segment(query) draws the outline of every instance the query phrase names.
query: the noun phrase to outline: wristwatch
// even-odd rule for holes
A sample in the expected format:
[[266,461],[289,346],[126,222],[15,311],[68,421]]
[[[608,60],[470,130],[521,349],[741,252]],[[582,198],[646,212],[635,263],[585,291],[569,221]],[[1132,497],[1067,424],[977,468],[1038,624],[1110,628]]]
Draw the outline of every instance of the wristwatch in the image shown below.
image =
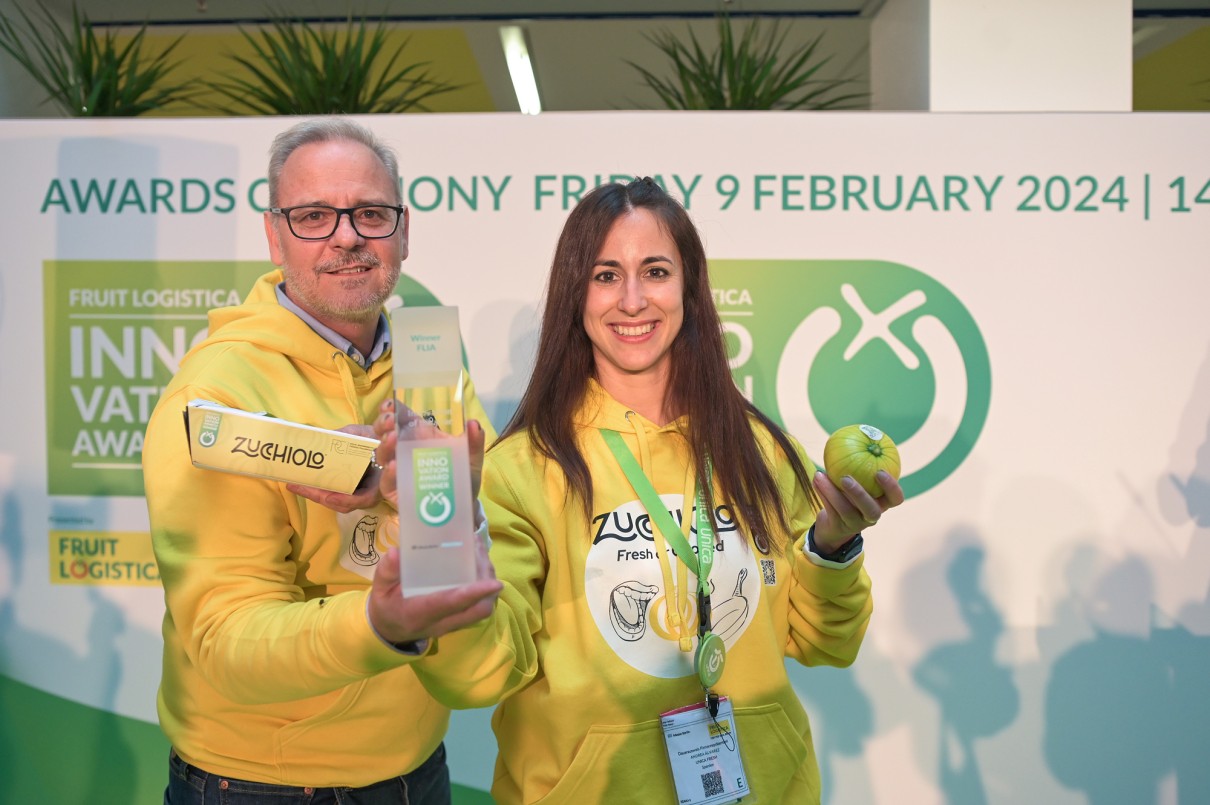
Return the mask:
[[834,551],[826,554],[817,548],[814,537],[814,524],[808,530],[808,549],[822,559],[826,561],[844,564],[856,557],[863,550],[863,538],[861,533],[857,534]]

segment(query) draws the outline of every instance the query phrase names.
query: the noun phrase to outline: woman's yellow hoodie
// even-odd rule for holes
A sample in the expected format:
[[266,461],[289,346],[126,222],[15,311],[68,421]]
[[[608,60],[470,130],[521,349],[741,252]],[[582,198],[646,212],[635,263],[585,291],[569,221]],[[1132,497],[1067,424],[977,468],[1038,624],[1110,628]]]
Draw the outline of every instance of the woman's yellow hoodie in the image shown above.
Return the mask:
[[[683,506],[690,456],[681,421],[660,427],[629,411],[593,383],[577,421],[577,437],[593,478],[593,511],[587,516],[579,499],[569,497],[562,470],[537,454],[524,433],[507,438],[488,453],[481,492],[492,535],[491,558],[505,587],[492,619],[439,639],[437,649],[415,665],[417,675],[438,700],[456,709],[499,704],[492,720],[499,747],[492,794],[501,805],[614,802],[677,803],[659,714],[704,700],[688,648],[696,647],[695,578],[673,557],[664,569],[658,557],[662,548],[636,495],[598,431],[619,430],[676,521],[692,513]],[[854,661],[871,613],[870,583],[860,556],[846,567],[816,565],[802,549],[814,513],[785,458],[762,426],[754,425],[758,441],[773,463],[793,531],[783,554],[761,554],[737,528],[725,491],[716,491],[716,548],[712,575],[713,627],[728,647],[725,671],[714,691],[732,699],[744,766],[757,801],[769,804],[819,802],[819,777],[808,718],[788,678],[784,658],[808,665],[846,666]],[[684,647],[670,616],[669,600],[683,612]]]

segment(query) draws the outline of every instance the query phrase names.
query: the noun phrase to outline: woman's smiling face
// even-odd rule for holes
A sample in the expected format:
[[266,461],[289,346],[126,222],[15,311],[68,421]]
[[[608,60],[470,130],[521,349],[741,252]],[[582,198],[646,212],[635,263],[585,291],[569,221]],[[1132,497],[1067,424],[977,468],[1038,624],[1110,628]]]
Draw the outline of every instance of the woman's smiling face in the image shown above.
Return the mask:
[[618,218],[609,231],[590,272],[583,314],[583,324],[593,347],[597,378],[608,391],[616,379],[634,380],[643,375],[666,388],[671,360],[671,348],[682,326],[683,314],[684,273],[677,247],[656,216],[647,209],[637,208]]

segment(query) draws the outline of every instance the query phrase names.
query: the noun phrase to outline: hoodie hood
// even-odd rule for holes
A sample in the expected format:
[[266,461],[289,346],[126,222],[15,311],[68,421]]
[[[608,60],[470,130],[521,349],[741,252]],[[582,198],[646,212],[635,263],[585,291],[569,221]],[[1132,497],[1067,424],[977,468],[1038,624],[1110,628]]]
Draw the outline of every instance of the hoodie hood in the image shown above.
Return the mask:
[[332,428],[373,421],[377,404],[388,393],[392,380],[392,359],[389,351],[363,370],[351,358],[312,329],[306,322],[278,302],[276,287],[284,279],[281,270],[274,270],[259,278],[243,303],[210,311],[208,336],[185,354],[165,396],[180,395],[188,399],[198,397],[245,410],[256,410],[273,401],[265,410],[274,415],[297,407],[290,399],[297,394],[315,398],[317,410],[305,420],[306,424]]
[[619,402],[606,391],[595,378],[589,378],[583,401],[572,419],[578,428],[594,428],[600,430],[613,430],[625,433],[643,432],[648,433],[674,432],[682,433],[687,421],[687,417],[681,417],[662,426],[636,412]]
[[342,354],[293,312],[282,307],[277,299],[276,288],[284,279],[283,272],[278,268],[259,278],[241,305],[213,309],[209,314],[209,336],[197,349],[228,343],[249,343],[309,364],[333,368],[333,353]]

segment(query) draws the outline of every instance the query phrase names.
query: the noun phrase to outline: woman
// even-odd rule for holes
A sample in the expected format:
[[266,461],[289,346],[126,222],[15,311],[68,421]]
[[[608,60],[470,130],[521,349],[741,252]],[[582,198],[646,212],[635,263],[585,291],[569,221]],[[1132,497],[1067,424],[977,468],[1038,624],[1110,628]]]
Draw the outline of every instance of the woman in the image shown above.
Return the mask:
[[730,379],[720,319],[713,305],[702,243],[684,209],[649,178],[594,189],[569,215],[554,256],[534,373],[514,418],[486,457],[481,496],[492,536],[491,558],[504,588],[491,619],[441,638],[439,646],[414,667],[437,699],[455,708],[498,705],[492,722],[500,746],[492,794],[499,803],[728,801],[748,789],[762,804],[818,802],[819,778],[807,717],[786,675],[785,656],[808,665],[849,665],[855,657],[871,612],[870,583],[862,567],[859,534],[904,497],[890,475],[879,475],[885,494],[875,500],[849,480],[840,489],[814,470],[798,445],[744,399]]

